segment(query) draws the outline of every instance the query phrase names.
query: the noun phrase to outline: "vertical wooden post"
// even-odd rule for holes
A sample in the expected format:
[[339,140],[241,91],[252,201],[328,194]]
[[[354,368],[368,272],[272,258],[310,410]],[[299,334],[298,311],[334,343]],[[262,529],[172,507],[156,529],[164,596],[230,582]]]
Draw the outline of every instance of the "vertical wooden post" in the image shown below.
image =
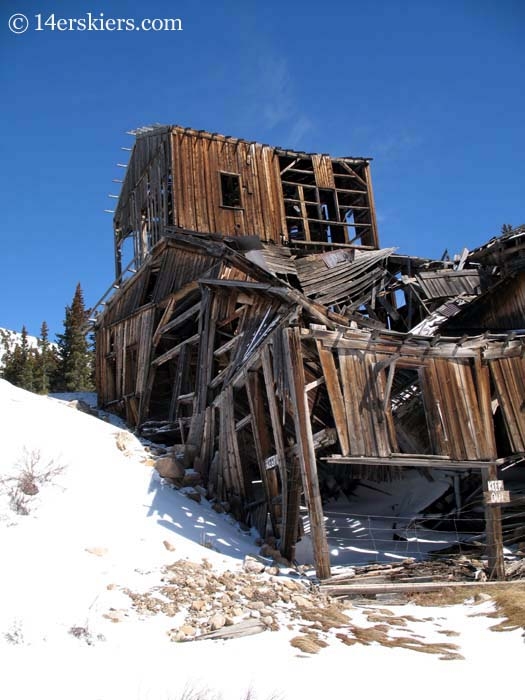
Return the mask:
[[[485,442],[486,458],[492,460],[497,458],[490,390],[490,379],[488,366],[482,363],[481,358],[477,357],[474,362],[477,392],[482,423],[482,435]],[[485,503],[485,510],[487,553],[490,579],[504,580],[505,576],[504,566],[503,541],[501,518],[501,506]],[[498,479],[497,468],[496,464],[491,464],[489,468],[482,470],[482,486],[484,494],[488,490],[487,481]]]
[[[272,448],[270,434],[266,422],[260,379],[256,371],[245,372],[245,386],[249,404],[252,421],[252,429],[257,460],[261,478],[264,488],[274,536],[279,537],[280,529],[275,499],[279,496],[279,491],[275,469],[266,470],[265,458],[271,456]],[[263,531],[260,535],[265,536]]]
[[309,513],[315,565],[318,577],[322,579],[329,578],[331,574],[329,553],[324,522],[323,510],[319,486],[309,409],[305,393],[305,380],[299,327],[284,330],[285,351],[285,359],[289,390],[295,410],[294,415],[294,421],[302,480]]
[[198,361],[195,385],[194,411],[191,421],[188,442],[194,445],[201,445],[205,418],[205,410],[208,403],[208,386],[212,376],[213,368],[213,357],[216,321],[217,306],[210,291],[205,288],[202,292],[198,331],[200,336],[198,355]]
[[297,458],[293,458],[289,465],[286,458],[282,422],[276,395],[275,381],[270,354],[268,347],[264,347],[262,353],[262,365],[266,392],[269,408],[275,447],[278,460],[281,480],[282,507],[281,536],[280,550],[284,557],[292,562],[295,557],[295,546],[297,542],[299,521],[300,501],[300,471]]
[[[501,516],[501,506],[496,504],[489,504],[485,503],[486,534],[489,576],[490,580],[504,580],[505,576],[503,546],[503,542]],[[483,469],[482,479],[483,489],[484,493],[488,491],[487,481],[492,480],[498,480],[497,466],[492,463],[488,469]]]

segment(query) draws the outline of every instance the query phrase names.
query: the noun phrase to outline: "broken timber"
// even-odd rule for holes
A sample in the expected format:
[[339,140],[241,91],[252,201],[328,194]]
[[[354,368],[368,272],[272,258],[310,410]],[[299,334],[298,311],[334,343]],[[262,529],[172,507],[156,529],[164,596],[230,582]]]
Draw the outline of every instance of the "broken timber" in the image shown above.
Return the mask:
[[[323,478],[344,471],[346,482],[402,478],[406,469],[443,470],[494,481],[505,464],[518,464],[525,451],[525,337],[525,229],[518,229],[452,262],[398,255],[393,248],[379,248],[368,160],[299,153],[179,127],[156,127],[138,133],[115,214],[115,260],[119,285],[96,320],[97,387],[101,404],[119,411],[132,425],[148,427],[148,435],[182,446],[188,462],[201,473],[210,497],[226,503],[240,520],[277,540],[282,555],[292,561],[302,532],[301,505],[306,505],[317,573],[323,579],[330,577],[330,556],[323,509]],[[488,565],[494,578],[503,577],[501,504],[486,506]],[[126,243],[133,243],[135,272],[124,279],[122,259]],[[497,289],[498,309],[491,301]]]

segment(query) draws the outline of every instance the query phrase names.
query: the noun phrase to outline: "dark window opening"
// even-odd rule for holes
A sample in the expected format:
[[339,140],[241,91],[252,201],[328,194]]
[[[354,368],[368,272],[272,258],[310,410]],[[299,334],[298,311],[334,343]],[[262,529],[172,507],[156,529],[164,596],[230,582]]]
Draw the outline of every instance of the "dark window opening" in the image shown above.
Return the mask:
[[241,193],[240,176],[235,174],[225,173],[220,173],[221,190],[222,198],[222,206],[234,208],[241,208]]
[[160,269],[158,268],[152,268],[150,272],[147,284],[146,286],[142,303],[145,304],[152,302],[154,299],[154,294],[158,276]]

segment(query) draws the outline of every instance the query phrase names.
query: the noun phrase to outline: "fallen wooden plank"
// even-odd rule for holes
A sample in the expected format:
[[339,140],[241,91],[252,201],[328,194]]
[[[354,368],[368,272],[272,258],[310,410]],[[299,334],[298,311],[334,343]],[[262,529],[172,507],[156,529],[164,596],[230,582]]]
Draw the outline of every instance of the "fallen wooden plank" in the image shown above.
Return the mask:
[[257,634],[267,630],[266,624],[257,619],[244,620],[233,625],[227,626],[215,631],[182,640],[183,641],[194,641],[226,639],[232,639]]
[[496,585],[501,586],[510,586],[514,584],[519,584],[523,585],[523,580],[518,580],[512,581],[493,581],[477,582],[473,581],[459,582],[447,581],[424,583],[398,583],[372,584],[325,585],[322,589],[324,593],[332,597],[355,596],[400,593],[430,592],[448,588],[469,587],[475,587],[479,589]]

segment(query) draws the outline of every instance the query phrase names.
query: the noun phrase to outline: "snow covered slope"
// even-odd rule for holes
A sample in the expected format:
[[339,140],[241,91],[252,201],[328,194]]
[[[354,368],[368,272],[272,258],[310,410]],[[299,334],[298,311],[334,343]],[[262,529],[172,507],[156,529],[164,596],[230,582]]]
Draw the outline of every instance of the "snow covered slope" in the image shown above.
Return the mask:
[[[289,596],[288,613],[280,618],[279,630],[231,640],[175,643],[168,632],[179,624],[183,610],[171,617],[161,604],[169,602],[165,566],[170,565],[173,572],[195,563],[195,573],[214,570],[218,576],[240,575],[244,555],[257,552],[252,537],[212,510],[207,502],[196,503],[159,481],[141,444],[128,432],[117,447],[120,427],[77,411],[56,399],[33,395],[0,380],[0,557],[2,568],[0,607],[0,697],[21,700],[29,698],[91,700],[179,700],[187,689],[211,688],[211,692],[198,698],[240,700],[251,687],[253,700],[334,697],[346,698],[365,688],[372,697],[413,698],[422,696],[417,676],[426,678],[424,698],[442,697],[443,689],[429,680],[447,671],[447,687],[461,688],[465,678],[483,679],[483,691],[500,686],[499,673],[492,679],[485,674],[494,658],[505,658],[505,669],[517,668],[525,650],[519,631],[499,634],[487,630],[495,621],[471,614],[490,611],[491,604],[418,609],[414,605],[397,609],[396,615],[413,615],[404,628],[392,627],[391,634],[439,643],[452,641],[459,646],[454,661],[444,664],[439,655],[360,642],[343,643],[330,629],[318,632],[326,646],[313,656],[289,644],[312,616],[308,596]],[[347,641],[352,625],[372,626],[370,606],[348,609]],[[33,476],[24,483],[34,484],[18,503],[28,514],[13,511],[13,494],[24,472]],[[268,576],[251,587],[251,597],[267,582]],[[129,591],[146,606],[141,610],[134,606]],[[158,609],[146,609],[154,592]]]

